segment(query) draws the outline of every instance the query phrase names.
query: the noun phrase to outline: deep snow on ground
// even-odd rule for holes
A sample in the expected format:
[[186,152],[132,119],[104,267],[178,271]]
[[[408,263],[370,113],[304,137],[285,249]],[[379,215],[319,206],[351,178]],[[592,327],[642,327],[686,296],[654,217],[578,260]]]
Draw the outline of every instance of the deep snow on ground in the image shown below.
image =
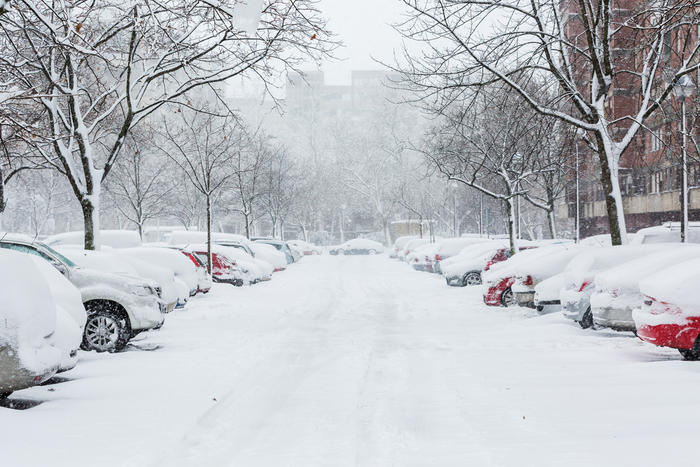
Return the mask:
[[311,257],[275,276],[271,282],[246,288],[216,286],[208,296],[194,299],[187,309],[169,315],[162,330],[139,336],[127,352],[112,355],[83,353],[77,368],[58,377],[67,381],[17,392],[12,399],[21,410],[0,407],[0,465],[9,466],[455,466],[667,465],[696,458],[695,442],[700,434],[699,363],[682,362],[675,351],[654,348],[628,335],[602,331],[584,331],[557,315],[539,317],[523,309],[485,308],[478,289],[448,288],[439,276],[412,271],[407,265],[382,257]]

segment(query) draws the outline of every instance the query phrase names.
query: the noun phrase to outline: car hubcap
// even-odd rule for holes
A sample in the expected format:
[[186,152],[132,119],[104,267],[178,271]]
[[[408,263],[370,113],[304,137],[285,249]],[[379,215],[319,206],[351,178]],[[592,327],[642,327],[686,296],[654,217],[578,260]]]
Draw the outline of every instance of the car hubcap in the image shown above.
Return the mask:
[[506,291],[505,290],[503,297],[503,301],[505,305],[505,306],[509,307],[514,305],[515,304],[513,294],[511,290],[510,289]]
[[85,330],[86,339],[92,348],[100,350],[109,350],[115,347],[119,336],[119,327],[117,321],[112,318],[104,316],[97,316],[88,320]]
[[479,275],[475,274],[472,273],[467,275],[465,280],[465,284],[469,286],[472,285],[479,285],[481,284],[481,280]]

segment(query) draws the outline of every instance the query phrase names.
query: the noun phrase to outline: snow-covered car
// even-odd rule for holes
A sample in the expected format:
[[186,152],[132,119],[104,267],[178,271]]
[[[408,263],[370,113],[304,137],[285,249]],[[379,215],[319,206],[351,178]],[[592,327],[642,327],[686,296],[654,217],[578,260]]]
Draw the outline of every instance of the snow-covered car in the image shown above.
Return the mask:
[[562,309],[560,297],[560,293],[566,281],[566,275],[562,272],[543,280],[535,286],[534,305],[539,314],[546,314],[558,312]]
[[60,247],[56,250],[82,268],[142,278],[150,281],[162,302],[162,311],[167,313],[172,311],[178,303],[189,298],[187,291],[183,294],[178,285],[173,272],[169,270],[128,255],[117,254],[117,250],[95,251],[85,250],[81,248],[67,247]]
[[[246,281],[246,277],[240,269],[224,255],[217,253],[216,250],[217,246],[213,246],[213,250],[211,254],[212,258],[212,277],[215,282],[220,283],[225,283],[237,286],[243,286]],[[206,266],[208,263],[208,253],[206,249],[201,248],[201,246],[194,245],[194,249],[189,253],[194,256]]]
[[310,243],[302,240],[291,240],[286,242],[289,246],[291,248],[298,250],[301,254],[306,256],[313,255],[318,255],[322,254],[322,249],[316,245]]
[[402,236],[397,238],[394,242],[393,247],[390,253],[390,258],[398,258],[400,253],[404,248],[407,243],[411,240],[418,238],[415,236]]
[[591,308],[590,298],[595,289],[595,279],[598,274],[606,270],[620,265],[626,262],[655,253],[661,249],[668,248],[668,244],[657,244],[655,245],[626,245],[591,249],[573,258],[564,270],[566,277],[565,284],[560,293],[560,298],[562,306],[562,314],[578,323],[584,328],[592,327],[594,323]]
[[[630,244],[643,244],[666,243],[679,243],[681,238],[680,222],[666,222],[659,226],[655,226],[641,229],[628,239]],[[687,232],[687,243],[700,243],[700,222],[689,222]]]
[[61,360],[59,364],[59,372],[67,371],[75,367],[78,361],[77,353],[82,341],[87,317],[87,313],[83,304],[80,291],[55,268],[45,260],[37,256],[26,255],[32,260],[49,287],[54,302],[56,306],[56,328],[50,339],[51,343],[61,351]]
[[437,250],[435,253],[433,264],[433,270],[437,273],[441,273],[442,262],[458,255],[467,247],[473,245],[481,244],[488,241],[488,238],[476,237],[461,237],[457,238],[449,238],[440,240],[437,244]]
[[397,253],[397,258],[403,261],[406,261],[407,256],[417,248],[423,245],[430,243],[430,240],[427,238],[414,238],[407,241],[403,247],[404,248]]
[[434,259],[439,247],[439,245],[435,243],[428,243],[417,248],[406,257],[406,262],[414,269],[418,271],[429,272],[434,272],[433,266],[434,264]]
[[207,263],[202,261],[199,257],[191,252],[185,251],[175,247],[171,247],[181,252],[187,258],[195,265],[198,275],[198,288],[197,293],[203,293],[205,294],[209,292],[212,286],[212,279],[208,272],[207,267]]
[[301,253],[296,252],[287,245],[287,243],[280,240],[263,239],[255,240],[255,243],[262,243],[273,246],[278,251],[284,254],[287,264],[291,264],[296,262],[301,259]]
[[[100,230],[98,234],[98,245],[113,248],[128,248],[141,246],[141,239],[137,231],[127,230]],[[84,246],[84,231],[73,231],[58,234],[47,237],[43,243],[54,248],[65,246],[77,246],[81,248]]]
[[279,251],[271,244],[255,242],[251,242],[250,247],[254,254],[254,258],[267,262],[273,266],[273,272],[277,272],[285,270],[288,264],[286,255],[280,251]]
[[0,235],[0,247],[38,256],[48,261],[56,268],[80,291],[82,300],[88,315],[81,347],[86,350],[107,351],[114,352],[122,350],[131,338],[140,332],[162,326],[165,317],[162,311],[162,303],[152,282],[142,278],[86,268],[81,268],[68,258],[50,247],[25,236],[8,234]]
[[590,302],[594,325],[621,331],[637,331],[632,315],[633,310],[641,307],[643,300],[639,285],[640,281],[661,270],[694,258],[700,258],[700,246],[691,244],[674,244],[661,251],[635,259],[597,274],[595,278],[595,290],[590,298]]
[[[228,261],[240,271],[246,284],[253,284],[271,279],[274,267],[270,264],[264,261],[256,259],[249,254],[246,249],[231,245],[212,244],[212,251],[228,259]],[[207,248],[206,244],[192,244],[185,247],[186,251],[193,251],[206,252]]]
[[353,239],[328,250],[331,255],[373,255],[382,253],[385,249],[381,243],[368,239],[356,238],[358,239]]
[[137,247],[118,250],[119,256],[128,256],[148,262],[170,270],[174,273],[176,279],[180,280],[186,284],[188,292],[188,296],[194,296],[197,292],[199,288],[199,276],[197,272],[196,267],[191,261],[179,252],[168,248],[146,247]]
[[4,398],[14,391],[40,384],[50,378],[58,371],[62,358],[62,351],[55,346],[51,339],[56,330],[57,319],[56,306],[49,284],[30,257],[17,252],[2,250],[0,254],[0,294],[2,298],[0,309],[0,399]]
[[588,249],[574,244],[569,244],[560,249],[554,254],[547,255],[538,257],[537,260],[526,263],[522,263],[515,267],[513,271],[515,278],[514,282],[511,288],[518,305],[523,307],[536,308],[535,301],[535,287],[541,282],[562,272],[567,265],[576,255],[582,254]]
[[566,248],[564,244],[556,244],[539,248],[528,249],[520,252],[505,261],[490,265],[488,270],[482,273],[482,277],[484,290],[483,297],[485,304],[492,306],[513,306],[517,304],[512,289],[516,276],[519,272],[520,266],[527,265],[540,259],[548,255],[556,254]]
[[506,247],[504,243],[496,241],[487,241],[487,242],[470,245],[466,247],[457,255],[442,261],[440,266],[442,274],[445,278],[447,285],[461,287],[475,285],[480,285],[482,282],[482,272],[487,265],[505,261],[510,257],[511,253],[510,248]]
[[686,360],[700,360],[700,354],[700,286],[700,258],[695,258],[661,270],[640,281],[639,288],[644,298],[641,307],[632,311],[638,337],[654,345],[678,349]]

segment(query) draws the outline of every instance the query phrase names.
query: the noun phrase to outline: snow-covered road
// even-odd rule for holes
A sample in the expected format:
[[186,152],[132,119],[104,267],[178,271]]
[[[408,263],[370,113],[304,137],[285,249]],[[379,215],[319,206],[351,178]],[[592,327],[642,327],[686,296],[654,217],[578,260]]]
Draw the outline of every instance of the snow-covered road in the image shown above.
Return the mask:
[[478,290],[448,288],[439,276],[414,272],[404,264],[381,257],[311,257],[276,275],[273,281],[248,288],[218,287],[206,297],[195,299],[185,311],[170,314],[162,331],[141,335],[126,353],[111,355],[83,353],[78,368],[58,377],[67,381],[18,392],[12,397],[23,410],[0,408],[0,465],[5,466],[383,466],[614,466],[665,465],[697,458],[694,443],[700,435],[700,364],[685,362],[673,351],[653,348],[629,336],[603,331],[584,331],[557,315],[537,317],[527,310],[486,308]]

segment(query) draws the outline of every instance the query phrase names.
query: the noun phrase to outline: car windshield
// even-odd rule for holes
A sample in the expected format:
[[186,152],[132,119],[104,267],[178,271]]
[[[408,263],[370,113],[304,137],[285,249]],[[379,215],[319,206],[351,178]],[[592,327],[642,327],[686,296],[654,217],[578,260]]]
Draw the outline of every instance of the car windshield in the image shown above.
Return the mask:
[[71,268],[77,267],[77,265],[69,259],[60,253],[43,243],[38,242],[37,245],[48,252],[62,262],[67,266]]

